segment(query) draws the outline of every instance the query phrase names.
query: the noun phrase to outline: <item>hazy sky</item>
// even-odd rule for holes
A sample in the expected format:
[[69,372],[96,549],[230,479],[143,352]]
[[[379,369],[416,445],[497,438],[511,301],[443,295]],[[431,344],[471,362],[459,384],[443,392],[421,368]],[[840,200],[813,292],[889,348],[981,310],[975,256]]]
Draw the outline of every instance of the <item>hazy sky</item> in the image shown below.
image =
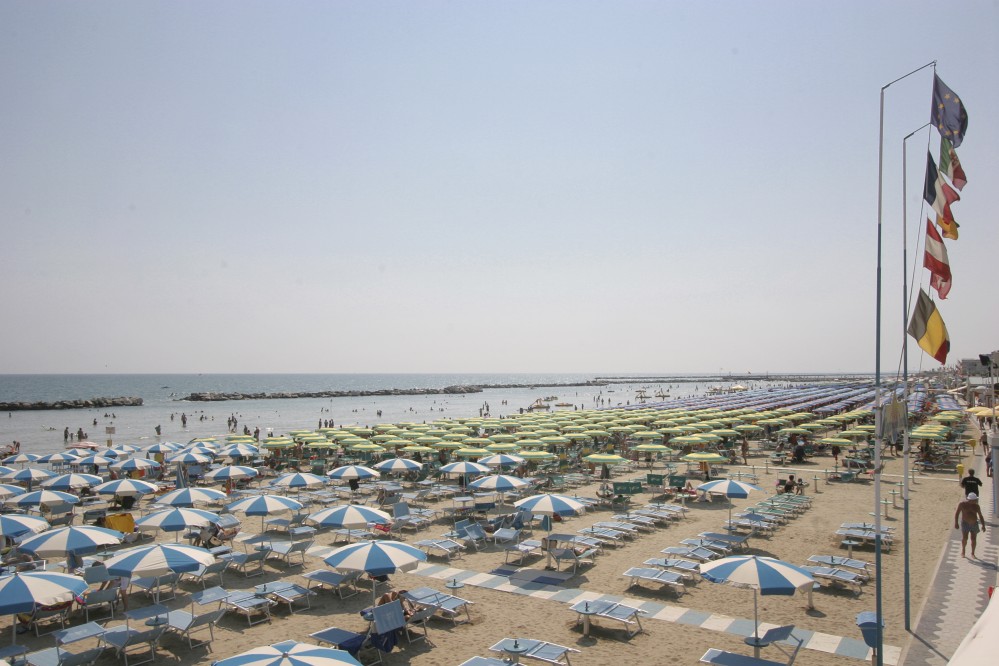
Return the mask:
[[[949,244],[953,291],[939,306],[951,334],[953,360],[999,348],[995,277],[999,230],[999,7],[995,2],[418,2],[4,2],[0,3],[0,217],[0,282],[4,292],[0,372],[515,372],[874,371],[879,91],[883,85],[935,59],[939,75],[966,103],[971,123],[959,154],[970,181],[954,209],[962,238]],[[932,69],[889,87],[885,96],[884,369],[894,371],[902,345],[902,137],[929,120]],[[937,154],[939,137],[925,129],[909,140],[909,274],[925,287],[920,204],[926,148]],[[912,369],[937,367],[934,360],[912,352]]]

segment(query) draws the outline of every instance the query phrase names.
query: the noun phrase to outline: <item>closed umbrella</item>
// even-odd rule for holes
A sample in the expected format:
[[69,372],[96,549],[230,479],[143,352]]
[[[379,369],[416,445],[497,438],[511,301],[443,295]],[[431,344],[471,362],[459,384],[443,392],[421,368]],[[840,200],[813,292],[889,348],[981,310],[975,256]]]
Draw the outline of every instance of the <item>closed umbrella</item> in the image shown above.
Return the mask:
[[291,640],[263,647],[259,647],[241,654],[214,662],[212,666],[362,666],[359,662],[344,650],[321,647]]

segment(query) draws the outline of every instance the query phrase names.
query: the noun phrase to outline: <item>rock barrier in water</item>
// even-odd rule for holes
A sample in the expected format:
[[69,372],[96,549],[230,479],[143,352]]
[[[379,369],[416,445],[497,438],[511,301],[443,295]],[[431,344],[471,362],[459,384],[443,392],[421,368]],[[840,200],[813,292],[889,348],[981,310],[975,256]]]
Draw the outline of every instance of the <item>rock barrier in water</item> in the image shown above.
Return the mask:
[[123,397],[101,397],[86,399],[66,400],[47,402],[10,402],[0,403],[0,411],[59,410],[139,406],[143,405],[143,399],[139,397]]

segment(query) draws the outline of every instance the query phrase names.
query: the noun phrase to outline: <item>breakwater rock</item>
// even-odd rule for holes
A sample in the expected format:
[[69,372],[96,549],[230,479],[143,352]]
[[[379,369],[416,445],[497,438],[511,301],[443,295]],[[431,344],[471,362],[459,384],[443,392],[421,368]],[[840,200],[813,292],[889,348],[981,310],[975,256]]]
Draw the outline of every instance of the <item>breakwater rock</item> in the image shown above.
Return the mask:
[[65,400],[49,402],[10,402],[0,403],[0,411],[53,410],[61,410],[118,407],[140,406],[144,403],[141,397],[123,397],[100,397],[87,399]]
[[183,401],[202,402],[312,398],[368,397],[387,396],[455,394],[465,394],[478,393],[491,389],[504,389],[595,386],[604,386],[605,382],[589,381],[585,382],[548,384],[495,384],[473,385],[455,385],[439,388],[382,389],[376,390],[328,391],[256,393],[224,392],[197,392],[177,399]]

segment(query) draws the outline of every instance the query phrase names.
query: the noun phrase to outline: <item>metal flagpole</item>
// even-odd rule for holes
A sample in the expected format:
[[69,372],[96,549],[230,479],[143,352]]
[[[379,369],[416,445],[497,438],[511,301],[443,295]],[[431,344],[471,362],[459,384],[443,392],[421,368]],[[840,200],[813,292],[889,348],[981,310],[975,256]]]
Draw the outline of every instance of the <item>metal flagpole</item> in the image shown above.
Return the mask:
[[902,198],[902,235],[903,319],[902,326],[903,348],[902,352],[903,364],[903,404],[905,417],[903,432],[903,523],[904,545],[904,625],[907,632],[911,630],[910,554],[909,533],[910,524],[909,499],[910,447],[908,421],[908,399],[909,395],[907,355],[908,351],[908,338],[907,331],[909,315],[908,304],[909,300],[907,274],[907,153],[907,140],[931,124],[927,123],[905,137],[902,142],[902,172],[903,177]]
[[883,86],[880,92],[878,180],[877,241],[876,296],[875,401],[875,416],[876,420],[875,443],[875,471],[874,475],[875,495],[874,513],[875,517],[876,623],[876,666],[883,666],[883,623],[881,570],[882,558],[880,508],[881,450],[882,438],[880,429],[882,416],[881,393],[881,322],[882,288],[882,229],[883,207],[884,99],[886,88],[930,66],[935,67],[936,61],[933,61]]

